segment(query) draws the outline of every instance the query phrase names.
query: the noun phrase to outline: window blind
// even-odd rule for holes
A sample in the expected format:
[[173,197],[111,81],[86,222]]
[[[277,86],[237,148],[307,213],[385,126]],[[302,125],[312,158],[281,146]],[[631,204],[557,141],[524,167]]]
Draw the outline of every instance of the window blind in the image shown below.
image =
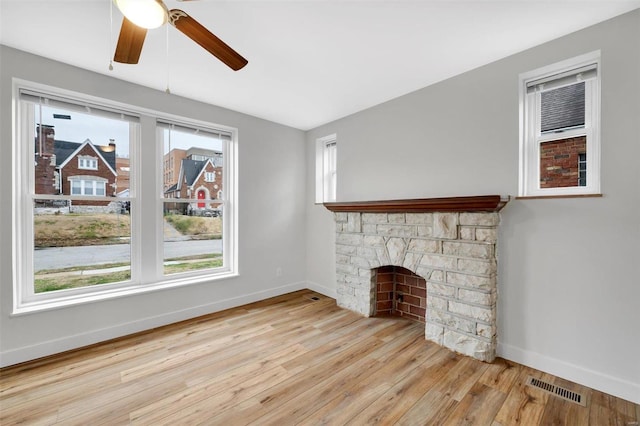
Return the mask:
[[20,101],[39,105],[47,106],[53,108],[58,108],[70,111],[112,119],[137,123],[139,122],[139,117],[130,112],[109,107],[102,105],[98,105],[74,100],[54,95],[40,93],[26,89],[20,89],[19,94]]
[[532,93],[536,91],[547,90],[556,88],[578,82],[593,79],[597,77],[597,64],[591,64],[586,66],[534,80],[527,82],[526,85],[527,93]]
[[205,136],[227,141],[230,141],[233,133],[218,129],[213,129],[195,126],[187,125],[179,123],[157,120],[157,127],[160,128],[178,131],[191,134]]

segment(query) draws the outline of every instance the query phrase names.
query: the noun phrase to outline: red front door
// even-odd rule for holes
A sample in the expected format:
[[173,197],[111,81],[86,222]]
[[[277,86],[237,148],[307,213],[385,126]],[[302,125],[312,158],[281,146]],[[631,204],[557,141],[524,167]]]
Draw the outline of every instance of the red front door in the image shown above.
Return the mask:
[[[204,200],[205,198],[205,193],[203,190],[199,190],[197,193],[197,199],[200,200]],[[198,206],[198,208],[203,208],[205,207],[205,203],[200,203],[199,201]]]

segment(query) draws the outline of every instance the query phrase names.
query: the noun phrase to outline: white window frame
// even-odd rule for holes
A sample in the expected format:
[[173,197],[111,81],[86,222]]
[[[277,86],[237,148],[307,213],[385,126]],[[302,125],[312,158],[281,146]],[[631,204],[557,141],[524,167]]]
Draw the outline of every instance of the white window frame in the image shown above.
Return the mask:
[[205,172],[205,182],[206,182],[210,183],[215,181],[215,172]]
[[79,156],[78,159],[78,167],[79,169],[88,170],[98,170],[98,161],[97,157],[85,156]]
[[[67,178],[71,183],[71,195],[88,196],[99,196],[103,197],[106,196],[106,188],[107,180],[103,178],[99,177],[79,176],[74,176]],[[73,194],[73,182],[80,182],[80,194]],[[97,189],[102,189],[103,194],[99,195],[97,193]],[[88,187],[92,190],[91,194],[86,194]]]
[[327,202],[335,202],[337,198],[337,134],[332,134],[316,140],[316,193],[315,202],[319,204]]
[[[519,76],[520,124],[519,175],[519,197],[527,197],[590,195],[600,195],[600,78],[601,74],[600,51],[596,51],[524,73]],[[595,65],[597,76],[585,80],[585,127],[545,133],[541,132],[540,104],[541,94],[544,89],[544,82],[553,82],[559,76],[570,74],[574,71]],[[569,138],[586,135],[587,175],[587,186],[540,188],[540,143]],[[527,87],[534,82],[540,82],[539,89],[527,94]],[[569,84],[575,84],[575,80]]]
[[[237,202],[238,198],[237,177],[238,154],[237,129],[229,127],[167,114],[159,114],[156,130],[158,169],[156,173],[158,177],[158,192],[160,200],[158,212],[159,215],[157,233],[160,246],[157,255],[157,263],[158,267],[155,272],[163,281],[172,280],[178,282],[185,282],[202,276],[213,277],[226,277],[238,275],[238,253],[237,244],[238,232],[237,227],[238,219]],[[190,203],[196,210],[198,203],[210,204],[210,198],[194,202],[191,197],[192,191],[188,189],[187,194],[188,198],[179,198],[165,197],[162,178],[163,172],[163,143],[162,132],[168,123],[172,126],[192,130],[201,135],[205,133],[220,134],[229,134],[229,139],[222,140],[223,163],[221,175],[223,184],[228,189],[221,192],[221,197],[215,201],[222,210],[224,219],[222,225],[223,263],[222,267],[198,271],[164,275],[163,263],[164,259],[163,247],[164,229],[162,218],[165,203]],[[201,188],[195,188],[194,193],[196,193]]]
[[[114,101],[15,78],[13,82],[13,171],[12,175],[13,269],[13,315],[21,315],[86,303],[188,285],[216,281],[238,275],[237,184],[237,129],[210,123],[206,123]],[[33,259],[34,247],[33,212],[33,198],[44,198],[34,194],[34,131],[30,128],[35,121],[35,115],[26,114],[27,107],[20,100],[20,93],[23,89],[52,98],[139,117],[139,125],[133,126],[130,132],[130,186],[129,197],[116,199],[131,202],[131,280],[122,282],[40,293],[35,293],[33,280],[34,276]],[[163,234],[162,211],[163,194],[162,163],[162,149],[158,149],[156,141],[156,121],[161,118],[225,130],[233,135],[228,143],[224,174],[226,185],[224,204],[225,221],[223,227],[224,248],[224,268],[209,269],[186,274],[164,275],[162,249]],[[87,196],[57,195],[47,195],[46,199],[86,199]],[[96,196],[91,199],[113,201],[114,197]],[[146,247],[155,247],[155,250],[142,250],[142,240]],[[155,177],[152,179],[140,179],[141,175]]]

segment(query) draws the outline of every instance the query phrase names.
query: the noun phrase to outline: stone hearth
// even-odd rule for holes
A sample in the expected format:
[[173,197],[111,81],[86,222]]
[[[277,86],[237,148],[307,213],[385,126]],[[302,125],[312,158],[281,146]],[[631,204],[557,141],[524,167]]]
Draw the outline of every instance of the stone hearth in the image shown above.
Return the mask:
[[376,294],[375,269],[382,266],[396,266],[405,268],[427,280],[425,338],[452,350],[484,361],[493,362],[496,353],[497,241],[499,218],[498,211],[507,203],[504,198],[497,196],[465,197],[356,203],[325,203],[326,208],[334,212],[336,223],[336,260],[337,304],[367,317],[376,313]]

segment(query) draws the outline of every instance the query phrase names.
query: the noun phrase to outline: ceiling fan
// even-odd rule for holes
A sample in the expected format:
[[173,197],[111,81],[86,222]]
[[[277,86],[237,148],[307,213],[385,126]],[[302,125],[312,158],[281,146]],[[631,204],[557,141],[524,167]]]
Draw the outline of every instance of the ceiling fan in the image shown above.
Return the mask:
[[137,64],[139,59],[146,34],[148,29],[156,28],[168,22],[232,69],[236,71],[244,67],[249,62],[189,15],[180,9],[168,9],[162,0],[112,0],[124,16],[113,61],[129,64]]

